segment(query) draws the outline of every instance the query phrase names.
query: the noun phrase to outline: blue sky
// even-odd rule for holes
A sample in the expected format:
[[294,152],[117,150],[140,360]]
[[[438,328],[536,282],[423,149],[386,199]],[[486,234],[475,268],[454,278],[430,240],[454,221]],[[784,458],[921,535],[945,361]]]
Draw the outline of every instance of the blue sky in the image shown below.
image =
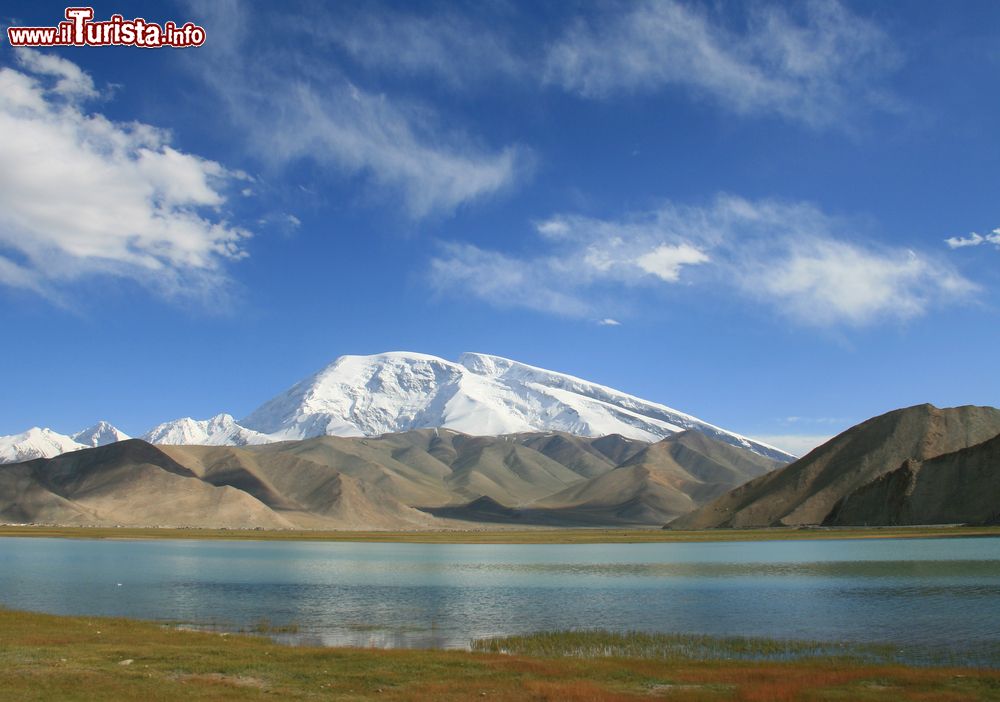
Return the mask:
[[[409,349],[455,359],[462,350],[492,353],[601,382],[795,451],[884,410],[918,403],[997,405],[1000,383],[992,358],[1000,344],[1000,146],[995,127],[1000,105],[1000,5],[993,3],[709,3],[666,1],[620,3],[95,3],[95,15],[196,22],[208,30],[205,46],[185,50],[75,47],[16,51],[0,42],[0,316],[5,403],[0,403],[0,435],[42,424],[68,433],[103,417],[135,435],[166,419],[229,412],[238,417],[340,355]],[[54,25],[66,6],[47,2],[4,2],[0,14],[3,25]]]

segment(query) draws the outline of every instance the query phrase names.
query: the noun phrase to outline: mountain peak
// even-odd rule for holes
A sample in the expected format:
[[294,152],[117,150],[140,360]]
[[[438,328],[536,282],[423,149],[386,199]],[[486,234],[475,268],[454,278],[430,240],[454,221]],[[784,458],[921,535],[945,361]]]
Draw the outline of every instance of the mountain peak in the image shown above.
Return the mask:
[[464,352],[459,356],[458,363],[469,370],[479,375],[490,376],[499,376],[515,366],[522,366],[528,369],[534,367],[495,355],[471,352]]
[[71,437],[73,441],[89,447],[96,447],[105,445],[116,442],[132,438],[108,422],[101,419],[94,425],[75,434]]
[[231,415],[222,412],[207,420],[197,420],[187,417],[160,424],[141,437],[146,441],[153,444],[180,445],[230,445],[241,446],[268,443],[273,439],[239,425]]
[[18,462],[40,458],[49,458],[66,452],[78,450],[87,447],[72,438],[49,429],[35,426],[22,433],[0,437],[0,463],[9,463]]
[[783,462],[794,458],[785,452],[732,433],[674,409],[578,378],[485,353],[463,353],[456,362],[426,354],[398,351],[365,356],[345,355],[258,408],[240,422],[242,426],[278,440],[307,438],[320,435],[371,436],[440,426],[473,435],[495,435],[537,431],[560,431],[590,437],[616,434],[644,441],[655,441],[684,430],[693,430]]

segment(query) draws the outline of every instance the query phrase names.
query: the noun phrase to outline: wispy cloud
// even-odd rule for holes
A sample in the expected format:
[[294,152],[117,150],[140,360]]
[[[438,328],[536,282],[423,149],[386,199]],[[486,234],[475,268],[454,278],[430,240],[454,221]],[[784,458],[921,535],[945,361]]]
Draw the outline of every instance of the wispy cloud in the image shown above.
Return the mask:
[[534,224],[537,232],[548,251],[535,257],[517,257],[482,249],[470,244],[442,243],[440,254],[431,260],[430,283],[440,293],[462,291],[501,307],[520,307],[567,316],[584,318],[598,316],[604,309],[590,291],[608,283],[630,286],[659,282],[679,283],[682,269],[709,260],[704,253],[686,240],[665,241],[656,215],[638,217],[626,222],[609,222],[572,215],[562,215]]
[[240,177],[216,162],[171,148],[167,133],[149,124],[115,122],[85,108],[85,100],[98,94],[90,77],[69,60],[24,49],[16,54],[21,69],[0,68],[0,133],[9,136],[0,142],[0,282],[59,298],[59,284],[95,273],[135,279],[171,297],[218,291],[228,281],[222,263],[246,256],[241,243],[250,233],[225,221],[223,212],[228,190]]
[[709,206],[697,207],[666,204],[659,209],[611,220],[564,214],[536,224],[542,251],[536,255],[517,257],[468,245],[446,244],[431,263],[431,282],[437,290],[470,294],[495,305],[522,307],[576,317],[593,317],[616,311],[622,289],[653,291],[684,284],[703,287],[712,295],[721,290],[770,307],[799,323],[812,326],[863,326],[887,319],[907,319],[922,314],[930,307],[965,297],[977,288],[946,263],[916,251],[860,242],[849,235],[851,224],[837,220],[806,203],[755,202],[722,195]]
[[500,308],[521,308],[573,317],[591,317],[593,305],[569,282],[574,272],[571,266],[564,266],[556,258],[544,257],[532,260],[514,257],[462,243],[443,243],[441,247],[440,255],[432,259],[430,266],[430,282],[437,292],[471,295]]
[[763,298],[776,303],[785,311],[798,319],[818,324],[834,324],[843,322],[861,326],[883,317],[909,318],[920,315],[938,298],[952,298],[972,290],[973,286],[956,272],[937,262],[912,250],[862,248],[848,242],[814,239],[809,241],[791,243],[787,254],[775,261],[759,262],[746,273],[745,288]]
[[623,6],[614,5],[614,11],[589,21],[579,20],[549,49],[544,75],[546,81],[591,99],[631,93],[651,93],[674,85],[689,88],[739,114],[777,114],[819,128],[838,126],[847,115],[866,108],[886,108],[893,100],[878,87],[881,78],[900,62],[898,53],[887,35],[873,22],[855,14],[835,0],[811,0],[788,7],[770,4],[752,6],[741,26],[703,5],[672,0],[647,0]]
[[598,320],[598,325],[603,326],[621,326],[621,322],[613,318],[608,317]]
[[991,244],[1000,249],[1000,227],[987,234],[983,235],[973,232],[967,237],[951,237],[945,240],[945,242],[949,248],[953,249],[979,246],[983,244]]
[[[444,123],[443,117],[426,105],[364,88],[329,61],[320,59],[323,47],[316,45],[315,31],[291,23],[276,24],[282,31],[280,42],[272,43],[240,24],[243,16],[233,4],[219,2],[200,9],[199,14],[214,41],[199,51],[198,72],[229,107],[229,113],[245,132],[247,145],[262,160],[278,169],[309,161],[336,173],[357,176],[382,193],[392,193],[402,200],[405,211],[414,218],[450,213],[459,206],[509,188],[530,170],[531,159],[527,149],[514,144],[495,149]],[[328,23],[335,24],[339,21],[331,9]],[[318,16],[313,24],[323,25],[325,20]]]
[[900,101],[884,87],[884,79],[902,63],[901,53],[876,22],[854,13],[837,0],[809,0],[791,5],[767,2],[742,8],[692,0],[644,0],[586,6],[583,12],[552,13],[547,20],[518,16],[517,9],[503,4],[414,12],[375,2],[339,11],[332,21],[281,20],[276,26],[334,47],[356,65],[380,77],[433,78],[435,86],[473,92],[494,89],[499,82],[530,89],[553,88],[594,100],[630,94],[652,94],[678,88],[741,115],[778,115],[817,128],[852,128],[853,118],[868,110],[900,110]]
[[351,8],[338,9],[338,21],[303,24],[293,23],[295,28],[337,46],[359,65],[372,70],[410,76],[433,76],[453,89],[489,89],[496,79],[522,79],[532,74],[530,60],[514,49],[512,38],[493,23],[497,18],[461,14],[453,10],[430,13],[425,11],[418,15],[403,10],[393,12],[372,2]]

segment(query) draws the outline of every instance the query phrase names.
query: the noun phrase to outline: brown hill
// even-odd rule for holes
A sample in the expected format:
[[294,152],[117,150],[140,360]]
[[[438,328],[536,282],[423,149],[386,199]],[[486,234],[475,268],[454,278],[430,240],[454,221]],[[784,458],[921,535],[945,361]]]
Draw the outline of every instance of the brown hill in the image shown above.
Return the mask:
[[826,525],[911,525],[915,524],[1000,523],[1000,433],[992,439],[974,446],[924,461],[907,460],[898,468],[857,489],[840,500],[825,521]]
[[41,459],[0,467],[0,517],[6,521],[104,525],[209,526],[239,524],[249,527],[286,528],[293,525],[248,493],[233,487],[212,485],[201,480],[188,468],[178,463],[159,449],[140,440],[129,440],[97,448],[67,453],[51,459]]
[[[305,459],[293,451],[271,453],[231,447],[162,446],[158,447],[192,468],[201,480],[214,486],[228,486],[247,492],[296,526],[311,528],[409,528],[429,525],[432,521],[423,513],[404,504],[383,489],[379,484],[380,474],[371,480],[363,480],[351,475],[349,471],[358,469],[358,463],[343,460],[347,470],[339,470],[331,466]],[[305,442],[291,442],[282,445],[289,449],[302,449]]]
[[593,523],[624,524],[645,524],[661,522],[686,513],[709,500],[751,479],[779,467],[774,461],[715,440],[696,432],[682,432],[635,452],[619,467],[532,503],[531,509],[549,511],[554,518],[557,513],[578,515]]
[[[465,504],[423,508],[438,517],[497,524],[529,524],[553,526],[636,525],[656,524],[687,512],[708,500],[751,478],[772,470],[779,465],[771,460],[722,443],[695,432],[682,432],[655,444],[625,445],[620,437],[609,442],[607,436],[600,440],[603,448],[611,448],[611,455],[625,456],[624,463],[521,507],[510,507],[488,496],[482,496]],[[547,435],[526,439],[526,443],[546,449],[567,459],[568,445],[562,438]]]
[[923,461],[981,443],[1000,433],[1000,410],[990,407],[967,406],[944,409],[925,404],[890,412],[866,421],[840,434],[802,458],[778,470],[750,481],[700,508],[671,522],[670,528],[685,529],[821,524],[828,516],[838,501],[864,485],[897,468],[908,459]]
[[696,506],[727,489],[776,466],[771,460],[688,431],[653,445],[616,436],[591,439],[554,432],[481,437],[430,429],[372,438],[327,437],[250,447],[154,446],[135,440],[24,463],[0,466],[0,519],[12,522],[236,527],[369,528],[401,529],[460,526],[452,520],[498,523],[551,524],[656,524]]

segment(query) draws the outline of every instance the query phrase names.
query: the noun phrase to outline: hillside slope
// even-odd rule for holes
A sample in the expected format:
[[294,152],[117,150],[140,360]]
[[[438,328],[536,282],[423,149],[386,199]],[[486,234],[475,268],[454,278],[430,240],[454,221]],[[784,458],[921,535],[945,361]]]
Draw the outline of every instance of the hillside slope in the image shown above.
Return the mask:
[[944,409],[925,404],[890,412],[866,421],[842,433],[798,460],[774,472],[750,481],[702,507],[670,523],[670,528],[689,529],[724,527],[759,527],[789,525],[820,524],[826,519],[837,502],[855,490],[898,467],[908,459],[923,461],[981,443],[1000,433],[1000,410],[990,407],[967,406]]
[[921,462],[909,460],[896,469],[859,488],[840,500],[825,521],[826,525],[899,525],[967,523],[1000,523],[1000,434],[985,442]]

